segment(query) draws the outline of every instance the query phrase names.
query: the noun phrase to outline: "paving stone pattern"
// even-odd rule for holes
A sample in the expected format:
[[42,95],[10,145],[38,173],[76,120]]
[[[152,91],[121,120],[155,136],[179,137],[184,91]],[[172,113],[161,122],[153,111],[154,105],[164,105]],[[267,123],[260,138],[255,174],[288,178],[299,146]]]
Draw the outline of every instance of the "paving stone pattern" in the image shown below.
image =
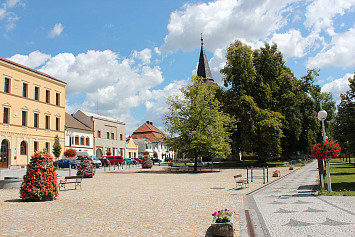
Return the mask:
[[318,182],[318,177],[317,162],[315,161],[310,164],[294,172],[288,176],[248,196],[247,195],[248,207],[255,210],[259,214],[258,218],[254,218],[254,223],[257,227],[261,223],[264,233],[260,235],[280,237],[301,236],[342,236],[355,236],[355,197],[340,196],[317,196],[314,190]]

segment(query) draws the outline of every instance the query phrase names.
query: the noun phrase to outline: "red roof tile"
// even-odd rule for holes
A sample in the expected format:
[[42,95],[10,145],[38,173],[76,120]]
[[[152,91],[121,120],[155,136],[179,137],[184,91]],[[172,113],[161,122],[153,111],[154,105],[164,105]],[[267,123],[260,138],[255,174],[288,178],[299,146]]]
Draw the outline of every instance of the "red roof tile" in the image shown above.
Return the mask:
[[133,133],[131,137],[134,139],[140,139],[145,138],[152,142],[159,142],[157,141],[165,140],[165,137],[161,131],[148,121],[145,123],[136,130]]

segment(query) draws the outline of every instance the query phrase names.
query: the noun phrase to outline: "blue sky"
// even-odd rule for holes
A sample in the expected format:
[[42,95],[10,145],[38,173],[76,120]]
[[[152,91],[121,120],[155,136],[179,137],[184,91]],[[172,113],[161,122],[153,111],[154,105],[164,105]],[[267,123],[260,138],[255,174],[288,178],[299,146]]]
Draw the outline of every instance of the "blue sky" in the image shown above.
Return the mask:
[[259,48],[266,42],[276,42],[285,59],[286,63],[298,78],[306,74],[308,68],[320,68],[320,76],[316,79],[323,91],[332,92],[335,100],[339,102],[339,95],[348,89],[347,78],[352,77],[355,67],[355,0],[317,0],[313,1],[273,0],[170,1],[154,0],[136,0],[126,1],[110,0],[44,1],[9,0],[0,2],[0,56],[47,73],[67,83],[66,96],[66,111],[71,114],[79,109],[112,117],[126,123],[127,136],[147,120],[152,121],[159,129],[164,130],[160,115],[166,111],[165,101],[169,96],[177,94],[181,86],[186,85],[196,69],[200,47],[200,33],[203,33],[205,49],[215,81],[221,85],[222,76],[219,72],[225,62],[225,52],[230,43],[238,39],[254,48]]

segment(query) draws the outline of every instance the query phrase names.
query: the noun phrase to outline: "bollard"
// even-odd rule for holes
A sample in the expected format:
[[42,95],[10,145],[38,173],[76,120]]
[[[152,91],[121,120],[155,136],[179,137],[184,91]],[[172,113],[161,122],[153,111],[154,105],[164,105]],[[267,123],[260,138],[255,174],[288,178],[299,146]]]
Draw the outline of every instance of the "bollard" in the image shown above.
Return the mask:
[[263,184],[265,184],[265,167],[263,165]]
[[253,182],[253,166],[251,166],[251,182]]
[[247,182],[249,185],[249,171],[248,166],[246,166],[247,172]]
[[267,169],[267,184],[269,182],[268,173],[268,165],[266,169]]

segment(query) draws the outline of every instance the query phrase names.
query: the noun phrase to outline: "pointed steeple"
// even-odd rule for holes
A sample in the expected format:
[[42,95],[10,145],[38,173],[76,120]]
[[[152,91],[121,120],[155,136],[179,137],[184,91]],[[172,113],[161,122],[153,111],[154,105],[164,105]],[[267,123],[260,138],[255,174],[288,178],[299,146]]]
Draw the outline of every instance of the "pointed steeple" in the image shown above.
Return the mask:
[[214,83],[211,72],[209,66],[208,61],[203,47],[203,43],[202,32],[201,34],[201,48],[199,62],[197,71],[197,75],[204,78],[206,83]]

